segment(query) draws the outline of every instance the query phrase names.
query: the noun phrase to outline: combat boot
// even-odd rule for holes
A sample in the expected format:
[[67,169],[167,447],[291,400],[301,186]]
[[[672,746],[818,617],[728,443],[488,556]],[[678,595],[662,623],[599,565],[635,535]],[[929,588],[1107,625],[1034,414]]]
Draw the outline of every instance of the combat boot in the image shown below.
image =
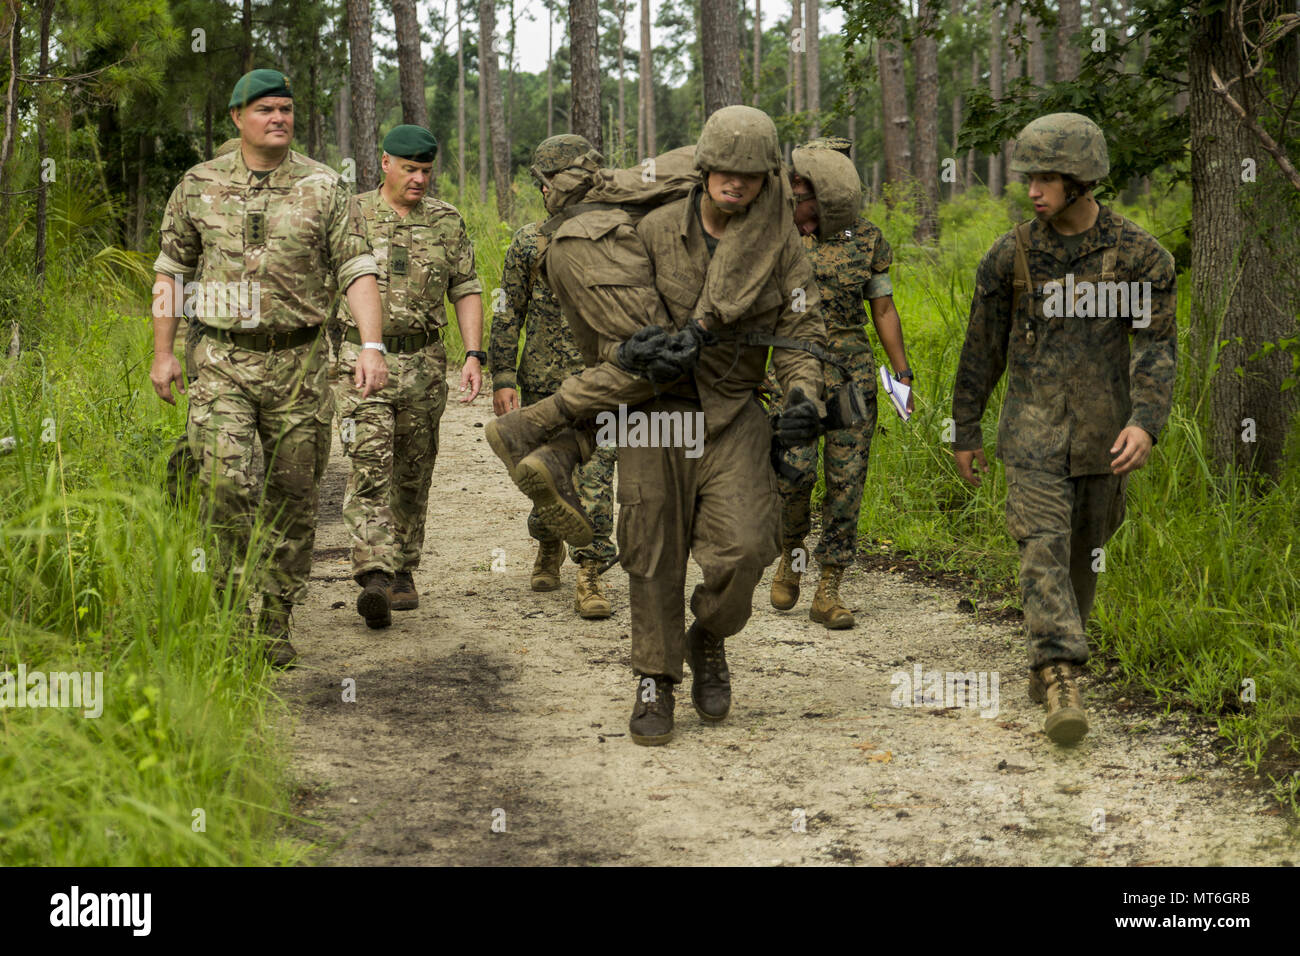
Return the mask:
[[360,583],[363,589],[357,601],[357,611],[365,620],[367,626],[373,629],[385,628],[392,624],[390,591],[393,577],[381,570],[373,570],[361,576]]
[[418,593],[414,585],[412,573],[407,571],[398,571],[390,587],[390,610],[409,610],[419,608],[419,598]]
[[578,572],[575,599],[575,610],[583,619],[604,619],[611,616],[612,609],[609,601],[603,592],[600,581],[600,561],[582,561]]
[[594,537],[594,528],[576,492],[572,478],[573,472],[582,459],[577,433],[571,429],[566,429],[549,442],[525,457],[517,466],[513,475],[515,483],[533,502],[536,513],[542,525],[559,535],[573,547],[589,546]]
[[1088,726],[1077,681],[1078,667],[1068,662],[1056,661],[1032,672],[1029,688],[1029,697],[1036,703],[1046,703],[1048,713],[1044,725],[1044,729],[1049,738],[1057,744],[1068,745],[1076,743],[1086,735]]
[[773,607],[779,610],[789,610],[796,605],[799,597],[801,573],[793,569],[792,554],[796,549],[803,550],[803,541],[795,541],[787,544],[783,550],[781,560],[771,586],[770,598]]
[[558,589],[560,585],[559,570],[565,559],[565,547],[562,540],[556,539],[548,541],[540,541],[530,581],[530,589],[537,592],[548,592]]
[[[567,424],[552,402],[539,407],[531,406],[515,410],[489,421],[485,427],[485,436],[492,450],[506,465],[512,479],[520,462],[527,456],[545,443],[549,435]],[[552,408],[550,415],[545,412],[546,408]]]
[[272,666],[278,669],[287,669],[293,666],[299,656],[289,640],[291,623],[292,603],[274,595],[263,595],[263,605],[256,629],[263,637],[262,650],[265,657]]
[[725,653],[725,639],[712,634],[695,621],[686,633],[687,650],[693,677],[691,693],[692,702],[699,716],[706,721],[715,722],[725,719],[731,707],[731,689]]
[[810,611],[810,620],[821,623],[828,629],[843,629],[852,628],[855,623],[854,615],[842,605],[839,593],[839,587],[844,570],[843,566],[822,565],[820,581]]
[[629,733],[634,743],[645,746],[663,745],[672,738],[674,705],[673,684],[667,677],[648,675],[638,676],[635,695],[634,710],[629,725]]

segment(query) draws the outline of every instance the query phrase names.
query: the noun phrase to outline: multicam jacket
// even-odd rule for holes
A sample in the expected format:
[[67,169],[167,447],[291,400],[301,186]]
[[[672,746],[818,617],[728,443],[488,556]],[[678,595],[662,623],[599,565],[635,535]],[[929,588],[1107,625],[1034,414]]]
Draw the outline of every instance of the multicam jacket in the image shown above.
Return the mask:
[[245,164],[239,148],[188,169],[171,194],[163,217],[160,254],[154,264],[155,272],[189,281],[201,272],[203,297],[194,303],[196,318],[212,327],[262,333],[281,332],[324,323],[336,290],[345,290],[357,277],[379,272],[366,239],[364,224],[348,184],[333,169],[291,150],[279,166],[260,179]]

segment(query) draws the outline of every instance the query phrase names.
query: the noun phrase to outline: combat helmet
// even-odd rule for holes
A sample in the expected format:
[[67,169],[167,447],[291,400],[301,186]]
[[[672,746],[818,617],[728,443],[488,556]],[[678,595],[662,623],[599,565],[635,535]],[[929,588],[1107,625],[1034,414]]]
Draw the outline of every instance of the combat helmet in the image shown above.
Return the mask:
[[566,133],[553,136],[544,140],[534,149],[533,164],[541,173],[552,174],[561,171],[575,164],[588,152],[595,152],[594,147],[584,136]]
[[812,184],[818,205],[818,238],[823,240],[836,235],[849,228],[857,217],[861,204],[861,181],[853,162],[838,151],[821,147],[803,147],[795,148],[792,154],[792,166],[798,175]]
[[766,113],[756,108],[742,105],[733,105],[718,109],[707,120],[698,140],[695,153],[695,167],[703,172],[719,171],[753,174],[779,170],[781,163],[779,139],[775,125]]
[[1096,183],[1109,173],[1108,152],[1103,131],[1088,117],[1075,113],[1055,113],[1039,117],[1025,126],[1016,138],[1010,168],[1018,173],[1053,172],[1072,177],[1082,183]]
[[847,138],[831,136],[813,138],[803,145],[803,148],[832,150],[840,153],[847,157],[851,158],[852,142]]

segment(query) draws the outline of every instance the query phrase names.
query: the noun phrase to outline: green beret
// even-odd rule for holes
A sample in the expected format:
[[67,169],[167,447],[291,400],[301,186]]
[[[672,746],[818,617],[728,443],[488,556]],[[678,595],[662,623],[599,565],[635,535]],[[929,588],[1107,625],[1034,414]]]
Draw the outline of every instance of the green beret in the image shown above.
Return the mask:
[[242,108],[260,97],[271,96],[292,98],[289,79],[278,71],[269,69],[256,69],[242,76],[234,86],[228,108]]
[[383,151],[393,157],[404,158],[419,162],[432,162],[435,158],[438,144],[431,132],[419,125],[399,125],[387,134],[382,143]]

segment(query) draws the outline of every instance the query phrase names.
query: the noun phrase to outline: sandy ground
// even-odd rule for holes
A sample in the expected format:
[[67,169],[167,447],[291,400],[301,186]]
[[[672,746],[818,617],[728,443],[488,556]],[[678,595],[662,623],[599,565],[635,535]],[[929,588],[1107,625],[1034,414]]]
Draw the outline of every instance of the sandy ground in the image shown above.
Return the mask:
[[[277,681],[292,714],[297,821],[286,833],[322,846],[319,862],[337,865],[496,864],[1002,864],[1143,865],[1300,864],[1296,827],[1251,779],[1217,760],[1211,732],[1181,716],[1132,706],[1101,680],[1084,684],[1093,731],[1076,749],[1057,748],[1041,732],[1042,710],[1029,702],[1023,641],[1015,627],[959,612],[960,593],[909,582],[902,575],[856,569],[847,574],[842,593],[859,620],[854,630],[831,632],[807,620],[810,588],[791,612],[775,612],[766,599],[772,568],[755,594],[755,614],[742,635],[727,642],[735,704],[721,725],[702,724],[689,704],[689,682],[678,691],[676,736],[667,747],[639,748],[626,735],[633,699],[626,578],[618,566],[605,575],[616,613],[608,621],[584,622],[573,613],[574,566],[565,562],[562,590],[536,594],[527,587],[534,547],[526,528],[527,500],[513,487],[482,436],[491,406],[486,394],[469,407],[456,405],[454,384],[434,480],[423,564],[416,578],[422,607],[395,614],[392,628],[372,632],[357,614],[340,506],[347,465],[336,449],[325,484],[309,604],[298,611],[294,639],[304,661]],[[934,703],[893,678],[921,670],[999,675],[996,715],[989,692],[983,708]],[[344,701],[347,680],[355,681],[355,701]]]

